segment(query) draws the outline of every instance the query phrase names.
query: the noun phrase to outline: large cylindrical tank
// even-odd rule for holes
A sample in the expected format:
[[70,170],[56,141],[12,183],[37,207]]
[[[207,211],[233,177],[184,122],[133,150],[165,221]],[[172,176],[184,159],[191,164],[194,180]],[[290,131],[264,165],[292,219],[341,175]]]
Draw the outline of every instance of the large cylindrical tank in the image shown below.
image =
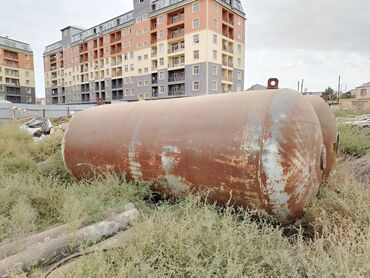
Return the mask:
[[324,144],[326,148],[326,166],[324,172],[324,177],[328,177],[335,165],[337,152],[339,145],[339,136],[337,132],[336,123],[336,119],[334,114],[327,103],[319,96],[315,96],[309,95],[310,96],[305,96],[306,100],[311,104],[315,111],[318,117],[321,126]]
[[323,141],[319,119],[314,110],[300,94],[292,90],[285,89],[246,93],[224,94],[189,98],[139,102],[108,105],[88,109],[75,115],[71,121],[63,141],[63,154],[65,164],[73,176],[79,179],[92,177],[95,173],[108,169],[121,174],[125,173],[128,179],[139,181],[152,181],[153,187],[164,194],[182,196],[195,192],[201,192],[207,200],[223,205],[227,204],[240,207],[263,210],[283,223],[290,223],[302,214],[304,207],[316,196],[322,176],[320,161],[323,149]]

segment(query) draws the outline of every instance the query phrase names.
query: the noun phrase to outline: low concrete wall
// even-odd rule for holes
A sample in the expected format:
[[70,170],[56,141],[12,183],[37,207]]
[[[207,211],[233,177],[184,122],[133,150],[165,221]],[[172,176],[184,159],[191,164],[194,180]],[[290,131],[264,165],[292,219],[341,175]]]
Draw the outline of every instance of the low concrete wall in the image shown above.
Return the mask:
[[29,117],[36,117],[38,116],[50,118],[57,118],[71,115],[71,114],[79,112],[95,105],[44,105],[24,104],[4,103],[0,103],[0,121],[5,121],[13,119],[19,119]]

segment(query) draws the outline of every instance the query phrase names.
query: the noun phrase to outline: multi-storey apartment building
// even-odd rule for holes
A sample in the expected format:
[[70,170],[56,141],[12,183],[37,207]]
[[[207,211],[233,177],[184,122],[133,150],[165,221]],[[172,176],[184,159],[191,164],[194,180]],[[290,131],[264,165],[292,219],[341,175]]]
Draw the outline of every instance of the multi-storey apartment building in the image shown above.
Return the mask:
[[35,103],[35,83],[34,70],[33,53],[29,45],[29,44],[10,39],[7,37],[0,37],[0,100],[7,100],[14,103]]
[[46,96],[47,103],[57,104],[62,103],[93,103],[101,100],[108,102],[119,100],[133,101],[143,99],[156,99],[222,93],[242,90],[244,85],[245,33],[245,15],[239,0],[134,0],[134,10],[86,30],[72,26],[62,29],[62,40],[46,47],[44,54],[44,61]]

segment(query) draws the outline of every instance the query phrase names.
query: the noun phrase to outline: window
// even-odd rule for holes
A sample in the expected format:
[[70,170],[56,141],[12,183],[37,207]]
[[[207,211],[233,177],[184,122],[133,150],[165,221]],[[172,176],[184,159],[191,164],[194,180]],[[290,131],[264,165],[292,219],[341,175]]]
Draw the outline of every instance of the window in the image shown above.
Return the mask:
[[149,84],[149,80],[145,80],[144,82],[144,86],[148,86]]
[[215,50],[213,50],[213,59],[216,60],[217,60],[217,51]]
[[26,80],[26,85],[29,85],[30,84],[30,80]]
[[130,52],[130,59],[133,59],[134,57],[134,53],[132,52]]
[[213,91],[217,91],[217,81],[212,81],[212,89]]
[[130,89],[131,95],[132,96],[136,95],[135,94],[135,89],[133,88]]
[[0,85],[0,91],[4,91],[4,86],[2,85]]
[[214,65],[212,69],[212,71],[213,75],[217,75],[218,74],[218,70],[217,66]]
[[214,29],[218,29],[218,20],[217,19],[213,19],[212,24],[212,25]]
[[197,1],[198,2],[194,2],[192,5],[192,11],[193,13],[198,12],[199,12],[199,2]]
[[129,89],[125,89],[125,96],[128,97],[129,95]]
[[[25,73],[26,77],[29,77],[29,71],[26,71]],[[1,71],[1,70],[0,69],[0,71]]]
[[238,54],[241,54],[241,45],[238,45]]
[[142,60],[142,56],[138,56],[138,61],[141,61]]
[[214,34],[213,37],[213,43],[216,44],[217,44],[217,38],[218,38],[216,34]]
[[164,19],[163,15],[162,15],[158,17],[158,24],[163,24],[163,17]]
[[237,60],[238,67],[241,67],[241,59],[239,57]]
[[165,31],[161,30],[159,32],[159,37],[160,39],[164,37],[164,32]]
[[198,60],[199,58],[199,50],[195,50],[194,52],[193,50],[193,58],[194,60]]
[[141,74],[142,73],[142,69],[140,69],[142,68],[138,69],[138,73]]
[[148,45],[148,41],[144,41],[143,46],[143,47],[147,47]]
[[159,53],[162,54],[164,53],[164,44],[163,43],[159,45]]
[[135,79],[132,75],[130,78],[130,82],[132,85],[135,81]]
[[198,19],[193,19],[193,23],[192,21],[193,25],[193,29],[196,29],[200,27],[200,20]]
[[31,94],[32,92],[31,88],[26,88],[26,94]]
[[161,94],[165,93],[165,85],[164,87],[163,85],[159,87],[159,93]]
[[239,27],[241,24],[241,18],[239,17],[238,16],[237,20]]
[[27,96],[27,101],[28,103],[32,103],[32,97],[31,96]]
[[142,87],[143,86],[143,82],[141,81],[138,82],[138,87]]
[[360,95],[362,96],[360,97],[366,97],[367,95],[367,90],[365,89],[361,89]]
[[197,65],[195,66],[193,66],[193,75],[199,75],[200,69],[199,71],[199,66]]
[[241,34],[240,30],[237,34],[237,37],[240,41],[241,39]]
[[199,81],[194,81],[193,84],[193,91],[199,91],[200,90],[200,86]]
[[194,36],[193,34],[193,44],[199,44],[199,40],[200,42],[199,38],[199,34],[195,34]]
[[142,43],[138,43],[137,46],[139,49],[142,48]]
[[134,71],[134,64],[130,64],[130,70],[133,71]]
[[166,78],[164,77],[165,75],[164,76],[165,72],[164,71],[160,71],[159,74],[159,80],[163,80]]
[[148,54],[145,54],[144,56],[144,60],[147,60],[148,58]]
[[241,71],[238,71],[237,74],[237,80],[239,80],[240,82],[241,78]]
[[159,62],[160,66],[163,66],[164,64],[164,58],[160,58]]
[[218,5],[215,1],[213,4],[213,11],[216,13],[218,13]]

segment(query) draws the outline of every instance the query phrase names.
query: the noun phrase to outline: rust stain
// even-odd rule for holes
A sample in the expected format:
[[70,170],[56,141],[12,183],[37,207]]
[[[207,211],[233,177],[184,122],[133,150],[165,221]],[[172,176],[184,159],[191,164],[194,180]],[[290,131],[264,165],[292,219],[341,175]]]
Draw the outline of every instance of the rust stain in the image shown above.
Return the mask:
[[231,94],[115,105],[107,105],[89,109],[78,114],[73,118],[64,139],[64,163],[71,173],[78,178],[88,177],[104,166],[109,166],[118,173],[127,173],[127,178],[138,181],[151,181],[155,189],[167,195],[181,196],[195,192],[201,192],[207,200],[223,205],[228,204],[241,207],[264,210],[283,223],[289,223],[301,215],[305,206],[315,197],[323,174],[320,168],[320,156],[323,139],[319,120],[314,110],[303,96],[292,90],[270,90],[261,92]]

